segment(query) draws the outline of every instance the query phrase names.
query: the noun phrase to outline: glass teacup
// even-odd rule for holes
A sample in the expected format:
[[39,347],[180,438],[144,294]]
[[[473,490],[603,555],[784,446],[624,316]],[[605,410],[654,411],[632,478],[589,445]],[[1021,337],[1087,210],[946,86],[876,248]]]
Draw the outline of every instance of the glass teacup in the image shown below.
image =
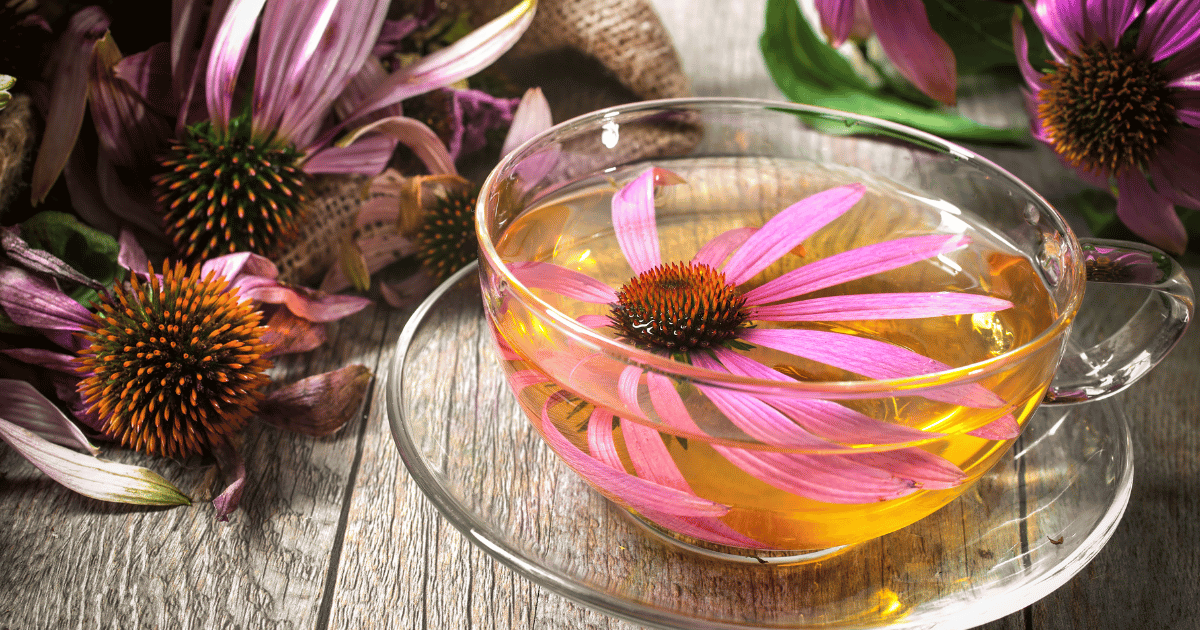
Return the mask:
[[[1155,248],[1128,243],[1077,239],[1061,216],[1032,189],[984,158],[930,135],[886,122],[800,105],[731,99],[691,99],[643,103],[594,112],[542,133],[502,160],[483,186],[477,216],[484,307],[509,384],[525,412],[553,450],[597,490],[664,535],[682,543],[735,554],[813,554],[880,536],[923,518],[963,493],[1005,453],[1036,406],[1096,400],[1121,390],[1153,367],[1183,334],[1192,312],[1192,288],[1176,263]],[[1081,304],[1087,273],[1100,280],[1150,287],[1152,296],[1118,333],[1096,346],[1081,350],[1067,334]]]

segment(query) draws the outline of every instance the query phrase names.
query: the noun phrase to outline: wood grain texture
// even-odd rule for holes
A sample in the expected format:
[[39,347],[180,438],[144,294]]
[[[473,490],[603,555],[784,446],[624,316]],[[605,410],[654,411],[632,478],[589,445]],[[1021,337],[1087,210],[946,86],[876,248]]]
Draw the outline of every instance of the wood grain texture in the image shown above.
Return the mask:
[[[243,448],[249,470],[249,486],[241,508],[228,523],[216,523],[209,504],[166,510],[115,506],[82,498],[55,485],[5,447],[0,452],[0,628],[16,630],[71,628],[324,628],[629,630],[637,626],[581,607],[523,579],[472,544],[441,517],[404,469],[384,418],[384,388],[396,338],[408,313],[373,308],[333,327],[325,348],[280,362],[275,374],[286,380],[360,361],[378,375],[366,416],[330,438],[312,439],[256,424],[247,431]],[[1155,628],[1199,628],[1200,520],[1200,334],[1193,329],[1160,367],[1118,399],[1133,425],[1137,472],[1130,506],[1113,539],[1091,564],[1064,586],[1030,608],[983,626],[988,630],[1035,630]],[[762,28],[763,0],[654,0],[697,94],[780,98],[762,64],[756,41]],[[1077,187],[1045,150],[992,150],[985,153],[1048,195],[1058,195]],[[191,494],[207,474],[200,463],[150,460],[109,448],[106,457],[153,467]],[[1019,121],[1014,103],[966,99],[962,107],[972,116],[988,122]],[[430,364],[431,379],[472,372],[472,365]],[[529,522],[531,535],[563,530],[569,523]],[[890,555],[871,571],[897,571],[897,555]],[[1194,280],[1200,269],[1193,258],[1187,269]]]

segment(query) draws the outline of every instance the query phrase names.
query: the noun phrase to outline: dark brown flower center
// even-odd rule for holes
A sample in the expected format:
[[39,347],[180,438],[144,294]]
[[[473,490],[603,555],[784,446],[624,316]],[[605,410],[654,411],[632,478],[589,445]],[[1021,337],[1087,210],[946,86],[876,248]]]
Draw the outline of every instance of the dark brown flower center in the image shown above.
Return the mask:
[[1130,168],[1143,169],[1151,162],[1158,148],[1178,121],[1167,84],[1159,70],[1147,60],[1124,48],[1112,49],[1102,43],[1092,43],[1084,46],[1077,55],[1069,55],[1064,63],[1054,63],[1054,69],[1042,77],[1048,86],[1039,95],[1039,116],[1057,153],[1073,165],[1101,175],[1117,175]]
[[610,317],[614,326],[622,336],[633,342],[673,351],[686,351],[714,346],[736,337],[738,330],[748,319],[744,297],[727,282],[723,273],[705,265],[674,263],[655,267],[634,277],[619,290],[617,303],[612,306]]
[[217,441],[229,438],[243,428],[261,400],[271,362],[263,357],[268,348],[260,339],[266,330],[260,326],[261,314],[220,276],[201,277],[198,265],[189,272],[178,263],[172,268],[165,265],[161,281],[150,268],[150,283],[139,283],[134,276],[128,289],[118,285],[99,307],[94,324],[83,332],[91,347],[81,350],[76,360],[84,376],[77,388],[90,412],[102,421],[105,432],[117,437],[124,445],[146,453],[178,457],[207,452]]

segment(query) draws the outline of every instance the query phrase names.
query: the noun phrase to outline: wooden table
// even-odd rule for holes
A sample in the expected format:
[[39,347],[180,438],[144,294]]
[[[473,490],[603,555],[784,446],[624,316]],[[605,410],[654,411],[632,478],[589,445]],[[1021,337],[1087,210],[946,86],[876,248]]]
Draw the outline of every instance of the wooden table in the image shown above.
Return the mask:
[[[227,524],[215,522],[210,504],[167,510],[112,505],[85,499],[59,487],[7,449],[0,453],[0,629],[103,628],[515,628],[610,629],[635,627],[572,603],[522,579],[470,544],[437,513],[403,468],[383,415],[383,379],[376,379],[365,414],[334,437],[313,440],[255,423],[244,435],[250,482],[240,509]],[[1031,607],[989,624],[985,628],[1063,629],[1200,628],[1200,482],[1200,332],[1192,330],[1158,369],[1117,399],[1133,425],[1137,467],[1132,500],[1116,535],[1093,563],[1060,589]],[[780,97],[765,73],[756,45],[762,22],[762,1],[655,0],[698,94]],[[376,306],[332,328],[328,344],[310,354],[280,361],[277,374],[285,380],[360,361],[382,376],[408,313]],[[1046,152],[993,151],[990,155],[1050,196],[1074,185]],[[205,474],[201,469],[110,450],[108,457],[152,466],[194,495]],[[969,114],[993,123],[1014,122],[1012,102],[976,100],[963,104]],[[1200,269],[1193,258],[1187,269],[1194,279]]]

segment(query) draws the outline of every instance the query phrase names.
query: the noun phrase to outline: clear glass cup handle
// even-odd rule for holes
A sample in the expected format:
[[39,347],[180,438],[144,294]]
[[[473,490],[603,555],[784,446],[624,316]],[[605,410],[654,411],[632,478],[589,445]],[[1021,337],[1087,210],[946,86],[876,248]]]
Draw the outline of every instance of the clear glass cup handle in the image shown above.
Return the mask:
[[1182,267],[1167,254],[1151,246],[1123,241],[1081,238],[1087,281],[1120,284],[1151,289],[1150,295],[1140,309],[1112,336],[1089,348],[1083,348],[1069,340],[1055,378],[1048,390],[1043,404],[1071,404],[1099,400],[1120,392],[1151,370],[1173,347],[1185,332],[1194,311],[1194,295],[1192,285]]

